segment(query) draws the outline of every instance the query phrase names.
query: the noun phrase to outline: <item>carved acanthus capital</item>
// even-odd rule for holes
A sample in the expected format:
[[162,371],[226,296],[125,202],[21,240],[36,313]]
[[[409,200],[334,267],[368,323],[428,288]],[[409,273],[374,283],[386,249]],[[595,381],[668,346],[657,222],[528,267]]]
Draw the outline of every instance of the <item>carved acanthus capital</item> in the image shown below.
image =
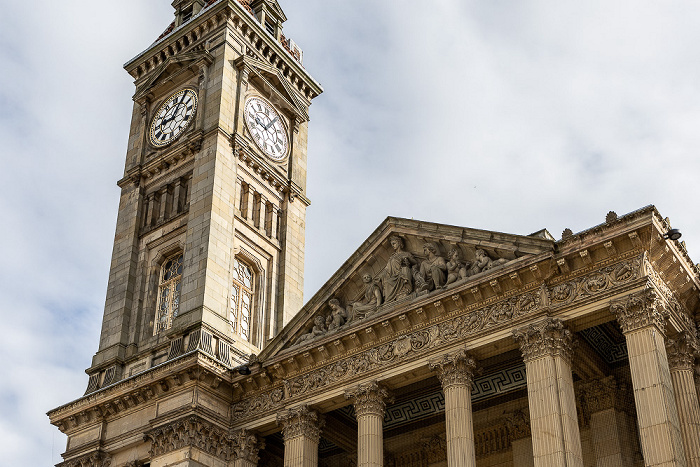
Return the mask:
[[282,432],[285,442],[295,438],[303,436],[312,440],[317,444],[320,439],[321,430],[324,425],[324,422],[316,411],[312,410],[306,405],[297,407],[278,413],[277,418],[277,424],[282,426]]
[[685,331],[680,333],[672,338],[667,339],[666,346],[670,370],[686,370],[693,371],[696,357],[700,351],[697,338],[689,332]]
[[512,440],[517,440],[531,437],[531,429],[529,413],[525,410],[518,410],[506,415],[505,422],[510,436]]
[[231,456],[233,460],[238,460],[240,459],[248,461],[256,465],[260,457],[258,456],[260,449],[264,449],[265,445],[264,440],[259,439],[255,434],[243,429],[232,433],[231,438]]
[[513,335],[520,345],[521,351],[526,362],[546,356],[561,356],[570,362],[574,343],[574,339],[572,334],[565,326],[561,319],[548,317],[540,321],[513,331]]
[[393,398],[387,389],[373,380],[372,382],[361,384],[351,389],[345,390],[345,395],[346,399],[352,399],[354,404],[355,412],[356,417],[367,415],[375,415],[383,418],[385,413],[387,403],[393,403]]
[[645,289],[643,291],[631,294],[625,298],[611,302],[610,308],[611,312],[615,315],[622,329],[623,333],[627,333],[651,326],[655,326],[661,333],[665,333],[665,320],[663,312],[663,303],[653,289]]
[[71,460],[70,460],[57,464],[56,467],[111,467],[111,457],[103,451],[96,451]]
[[227,431],[197,416],[191,416],[168,423],[145,433],[144,440],[151,440],[151,447],[150,454],[152,458],[160,456],[187,447],[193,447],[225,461],[229,461],[231,440]]
[[466,386],[470,390],[476,368],[476,361],[463,349],[454,353],[446,355],[429,363],[431,370],[436,371],[439,379],[442,384],[443,389],[455,386]]
[[585,382],[581,387],[581,392],[586,411],[588,415],[610,409],[616,408],[620,408],[620,404],[624,401],[617,382],[613,376],[603,378],[597,379]]

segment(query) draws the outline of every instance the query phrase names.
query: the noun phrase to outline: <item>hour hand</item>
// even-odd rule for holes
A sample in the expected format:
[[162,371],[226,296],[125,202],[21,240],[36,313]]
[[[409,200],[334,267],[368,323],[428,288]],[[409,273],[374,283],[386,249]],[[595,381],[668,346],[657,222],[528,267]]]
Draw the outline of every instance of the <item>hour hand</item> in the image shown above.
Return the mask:
[[267,131],[278,119],[278,117],[275,117],[269,124],[264,127],[265,131]]
[[260,117],[255,117],[255,119],[256,123],[264,129],[266,129],[266,127],[263,122],[258,118]]

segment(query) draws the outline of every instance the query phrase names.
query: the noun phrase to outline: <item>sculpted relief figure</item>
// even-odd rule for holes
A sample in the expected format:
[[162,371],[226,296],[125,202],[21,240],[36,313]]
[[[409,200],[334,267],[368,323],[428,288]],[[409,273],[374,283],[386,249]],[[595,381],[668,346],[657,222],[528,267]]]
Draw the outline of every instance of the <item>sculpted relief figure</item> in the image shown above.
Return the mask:
[[508,262],[508,260],[504,258],[494,260],[489,257],[485,250],[481,249],[476,249],[476,256],[474,261],[468,272],[468,275],[471,276],[494,268],[502,265]]
[[404,250],[404,240],[397,236],[391,236],[389,240],[394,252],[388,261],[384,269],[379,275],[383,289],[383,297],[385,302],[390,302],[404,297],[413,292],[413,281],[412,270],[413,266],[417,265],[417,261],[411,253]]
[[348,319],[348,314],[345,309],[340,306],[339,300],[335,299],[331,299],[328,304],[331,309],[331,313],[327,316],[326,321],[328,332],[336,331],[346,323]]
[[471,266],[471,263],[464,264],[461,259],[459,250],[456,248],[452,248],[448,254],[448,262],[446,263],[447,273],[447,279],[444,287],[459,280],[466,279],[468,275],[467,268]]
[[374,281],[370,274],[363,274],[363,280],[365,287],[362,299],[360,301],[352,303],[352,319],[362,319],[374,312],[382,303],[382,293],[380,288]]
[[439,255],[438,245],[433,242],[424,243],[424,252],[427,257],[420,265],[419,273],[420,273],[421,290],[431,291],[437,288],[441,288],[445,285],[447,276],[447,264],[445,258]]
[[314,319],[314,325],[312,329],[309,333],[301,335],[297,340],[295,344],[298,344],[311,341],[320,336],[324,335],[328,331],[325,324],[326,320],[322,315],[317,315]]

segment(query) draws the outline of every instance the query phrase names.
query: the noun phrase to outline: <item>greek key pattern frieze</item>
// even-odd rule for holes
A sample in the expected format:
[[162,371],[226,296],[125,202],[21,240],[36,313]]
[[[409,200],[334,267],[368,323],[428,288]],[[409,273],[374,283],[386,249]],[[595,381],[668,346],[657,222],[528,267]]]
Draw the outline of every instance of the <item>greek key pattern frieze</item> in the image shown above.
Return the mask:
[[393,340],[305,373],[284,380],[284,388],[279,386],[238,402],[233,407],[234,412],[245,419],[260,413],[279,409],[290,399],[313,394],[335,384],[349,381],[358,376],[397,365],[407,360],[419,357],[439,348],[487,331],[511,326],[514,320],[543,311],[569,306],[579,300],[585,300],[608,291],[613,288],[623,286],[641,277],[643,256],[639,255],[552,287],[543,286],[539,289],[513,296],[505,300],[404,335]]

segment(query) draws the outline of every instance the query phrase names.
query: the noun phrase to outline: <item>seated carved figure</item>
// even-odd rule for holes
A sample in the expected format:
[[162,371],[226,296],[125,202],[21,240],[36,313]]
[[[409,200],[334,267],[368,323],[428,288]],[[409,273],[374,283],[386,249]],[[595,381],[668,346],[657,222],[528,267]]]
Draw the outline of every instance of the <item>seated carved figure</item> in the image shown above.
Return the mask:
[[312,329],[309,333],[301,335],[296,341],[296,344],[307,342],[313,340],[318,337],[324,335],[327,331],[325,323],[325,318],[321,315],[317,315],[314,319],[314,325]]
[[348,315],[345,309],[340,306],[340,302],[336,299],[332,299],[329,301],[329,305],[332,311],[326,318],[326,324],[329,332],[338,330],[341,327],[347,322]]
[[383,291],[383,297],[385,302],[391,302],[404,297],[413,292],[413,276],[411,270],[413,266],[418,264],[412,254],[404,250],[404,240],[397,236],[391,236],[389,240],[394,252],[388,261],[385,267],[378,277],[382,283]]
[[467,279],[467,268],[472,265],[468,263],[466,264],[462,262],[458,248],[452,248],[448,254],[448,262],[446,263],[447,271],[447,279],[444,287],[459,280]]
[[481,249],[477,249],[475,253],[476,255],[475,259],[471,267],[468,272],[469,276],[477,274],[481,272],[489,270],[502,265],[508,262],[508,260],[504,258],[494,260],[489,257],[485,250]]
[[424,245],[424,253],[428,256],[421,264],[419,270],[422,284],[420,289],[431,291],[444,286],[446,282],[446,277],[447,267],[445,258],[438,255],[439,251],[437,246],[434,242],[429,242]]
[[380,288],[373,280],[372,276],[369,274],[363,274],[363,280],[365,287],[362,299],[359,301],[352,303],[352,319],[362,319],[374,312],[382,303],[382,293]]

